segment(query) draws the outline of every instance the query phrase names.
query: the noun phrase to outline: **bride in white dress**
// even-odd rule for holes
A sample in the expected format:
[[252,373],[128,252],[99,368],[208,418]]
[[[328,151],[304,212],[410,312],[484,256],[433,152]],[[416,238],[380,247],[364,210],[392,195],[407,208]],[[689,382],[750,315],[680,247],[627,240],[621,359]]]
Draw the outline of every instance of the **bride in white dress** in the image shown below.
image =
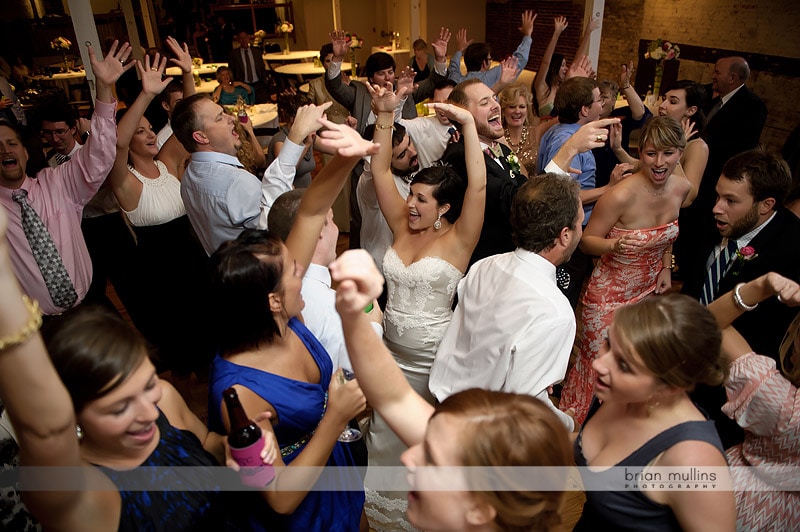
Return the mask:
[[[376,193],[381,210],[394,236],[393,245],[387,250],[383,264],[388,296],[384,317],[384,340],[412,387],[433,405],[433,398],[428,389],[428,379],[434,356],[452,315],[452,303],[458,283],[463,276],[480,235],[484,217],[486,170],[474,118],[466,109],[448,103],[435,103],[428,106],[447,115],[451,122],[458,125],[464,142],[467,173],[466,181],[451,168],[444,165],[421,169],[411,181],[411,192],[405,201],[398,193],[391,172],[393,112],[406,90],[404,86],[395,93],[387,89],[369,85],[377,115],[374,141],[382,146],[371,162]],[[405,519],[406,492],[373,491],[367,486],[366,511],[374,530],[414,530]],[[373,413],[367,438],[370,466],[401,466],[400,455],[406,448],[378,414]]]

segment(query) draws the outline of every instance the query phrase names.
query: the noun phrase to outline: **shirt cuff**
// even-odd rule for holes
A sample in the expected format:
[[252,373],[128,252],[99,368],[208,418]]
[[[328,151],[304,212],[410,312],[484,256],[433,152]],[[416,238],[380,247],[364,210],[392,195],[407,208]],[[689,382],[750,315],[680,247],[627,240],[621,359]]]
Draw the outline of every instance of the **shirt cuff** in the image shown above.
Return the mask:
[[333,79],[340,75],[341,71],[341,62],[334,62],[332,61],[329,65],[327,71],[327,75],[328,79]]
[[438,63],[440,62],[435,62],[434,65],[434,71],[438,74],[444,77],[447,77],[447,71],[448,63],[446,62]]
[[281,165],[287,165],[292,167],[296,166],[302,155],[305,146],[296,144],[287,137],[285,140],[280,152],[278,156],[278,160]]
[[95,103],[94,115],[96,115],[99,117],[107,119],[115,119],[115,115],[117,107],[117,101],[107,102],[96,100]]
[[570,177],[570,174],[564,170],[559,166],[552,160],[545,166],[544,171],[546,173],[552,173],[556,174]]

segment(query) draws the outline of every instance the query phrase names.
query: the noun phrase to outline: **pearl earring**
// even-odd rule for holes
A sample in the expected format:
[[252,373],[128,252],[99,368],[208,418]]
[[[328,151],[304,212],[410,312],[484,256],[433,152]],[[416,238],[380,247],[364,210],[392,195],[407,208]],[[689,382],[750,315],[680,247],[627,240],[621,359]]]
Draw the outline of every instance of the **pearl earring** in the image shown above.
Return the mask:
[[81,426],[76,424],[76,434],[77,438],[79,441],[83,439],[84,435],[83,431],[81,427]]
[[434,222],[433,226],[434,230],[438,230],[437,231],[441,229],[442,225],[441,220],[442,215],[441,211],[438,215],[437,220]]

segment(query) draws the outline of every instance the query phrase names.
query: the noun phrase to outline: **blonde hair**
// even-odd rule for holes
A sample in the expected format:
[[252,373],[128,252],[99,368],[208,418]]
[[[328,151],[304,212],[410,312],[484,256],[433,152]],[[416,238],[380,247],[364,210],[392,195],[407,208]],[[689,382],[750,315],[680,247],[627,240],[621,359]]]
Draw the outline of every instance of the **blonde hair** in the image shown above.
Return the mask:
[[682,126],[678,121],[671,117],[667,116],[657,116],[648,120],[642,129],[639,141],[639,148],[640,152],[644,151],[647,143],[651,143],[656,150],[663,150],[669,148],[675,148],[684,149],[687,143]]
[[727,374],[728,367],[721,355],[721,334],[714,317],[709,310],[698,302],[684,295],[672,294],[664,296],[651,297],[638,303],[617,309],[614,315],[613,326],[624,342],[636,352],[650,371],[666,384],[689,391],[700,383],[715,386],[722,384]]
[[[573,464],[573,456],[566,429],[554,413],[539,400],[531,396],[475,389],[471,389],[452,395],[437,406],[434,415],[449,414],[456,418],[464,427],[459,433],[462,463],[468,468],[545,466],[563,468]],[[476,495],[492,506],[497,511],[492,527],[497,531],[556,530],[560,524],[559,507],[563,495],[562,491],[541,491],[511,490],[505,485],[505,489],[492,491],[477,491]],[[566,473],[552,480],[553,484],[566,487]],[[476,485],[476,474],[467,474],[467,481],[471,488]]]
[[524,98],[527,105],[527,114],[525,124],[530,126],[534,125],[533,96],[529,88],[524,84],[520,82],[514,82],[505,87],[498,96],[499,102],[503,110],[512,105],[516,105],[521,95]]

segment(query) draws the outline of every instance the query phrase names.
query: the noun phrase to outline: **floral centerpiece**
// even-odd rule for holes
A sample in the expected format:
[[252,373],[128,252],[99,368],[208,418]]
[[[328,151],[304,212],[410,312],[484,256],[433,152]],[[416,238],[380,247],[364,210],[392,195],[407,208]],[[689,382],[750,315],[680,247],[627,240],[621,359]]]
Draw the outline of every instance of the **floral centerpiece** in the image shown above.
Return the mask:
[[647,51],[643,56],[647,59],[652,59],[656,61],[656,70],[653,88],[654,97],[658,97],[660,91],[660,87],[664,69],[664,61],[674,60],[678,58],[680,54],[680,47],[668,41],[659,38],[649,43]]
[[356,77],[357,73],[356,54],[356,50],[361,48],[363,45],[363,39],[354,33],[346,33],[345,39],[349,46],[351,67],[351,76]]
[[287,21],[284,21],[279,24],[278,31],[284,35],[284,48],[283,52],[288,55],[290,53],[289,40],[289,33],[293,32],[294,28],[293,24]]
[[59,36],[51,41],[50,45],[51,49],[55,50],[62,54],[62,58],[64,66],[64,71],[67,72],[69,71],[69,66],[67,60],[67,54],[70,50],[72,46],[71,41],[61,36]]

